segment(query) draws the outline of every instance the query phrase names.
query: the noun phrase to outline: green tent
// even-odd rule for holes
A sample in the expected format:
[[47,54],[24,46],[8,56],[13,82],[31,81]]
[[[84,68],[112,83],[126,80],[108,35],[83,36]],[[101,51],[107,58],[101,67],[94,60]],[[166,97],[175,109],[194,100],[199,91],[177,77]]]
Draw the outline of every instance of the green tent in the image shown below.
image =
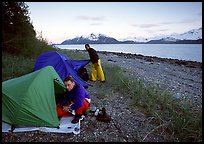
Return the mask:
[[26,126],[41,126],[54,127],[58,127],[60,123],[57,115],[56,108],[56,96],[63,96],[65,88],[63,83],[61,79],[52,66],[48,66],[39,70],[23,76],[2,82],[2,121],[10,124],[13,126],[19,126],[17,125]]

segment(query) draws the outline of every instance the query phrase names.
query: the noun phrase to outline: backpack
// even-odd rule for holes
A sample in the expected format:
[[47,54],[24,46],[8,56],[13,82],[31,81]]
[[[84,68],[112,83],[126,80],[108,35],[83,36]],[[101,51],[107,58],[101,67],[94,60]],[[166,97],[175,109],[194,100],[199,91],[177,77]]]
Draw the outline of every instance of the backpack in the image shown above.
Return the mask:
[[84,81],[88,81],[89,80],[89,76],[86,68],[83,67],[81,68],[77,71],[77,73],[81,79],[82,78]]

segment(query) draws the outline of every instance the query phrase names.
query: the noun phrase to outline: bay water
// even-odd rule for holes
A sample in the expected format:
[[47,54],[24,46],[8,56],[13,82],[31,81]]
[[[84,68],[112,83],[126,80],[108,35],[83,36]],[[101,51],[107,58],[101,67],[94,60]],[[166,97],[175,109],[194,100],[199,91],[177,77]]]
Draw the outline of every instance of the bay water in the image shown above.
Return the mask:
[[[202,62],[202,44],[90,44],[90,46],[94,48],[97,51],[117,52],[136,54],[140,54],[146,56],[154,56],[162,58],[167,58],[192,61]],[[82,45],[55,45],[55,47],[57,47],[61,49],[82,50],[86,50],[85,49],[84,45],[80,44]]]

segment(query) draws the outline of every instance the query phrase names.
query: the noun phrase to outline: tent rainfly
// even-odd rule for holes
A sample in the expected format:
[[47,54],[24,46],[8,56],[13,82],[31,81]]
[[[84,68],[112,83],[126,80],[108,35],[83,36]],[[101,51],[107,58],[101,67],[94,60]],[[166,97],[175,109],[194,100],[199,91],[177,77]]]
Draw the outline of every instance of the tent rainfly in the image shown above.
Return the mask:
[[2,121],[15,126],[36,126],[57,127],[60,125],[60,122],[57,115],[56,108],[56,97],[63,96],[65,87],[61,79],[57,73],[52,66],[48,66],[41,69],[31,73],[22,76],[17,78],[12,79],[2,82]]
[[77,83],[85,87],[85,88],[89,88],[87,87],[91,85],[85,81],[81,78],[80,77],[77,73],[79,69],[84,67],[91,61],[89,60],[72,60],[68,58],[68,56],[62,53],[54,52],[44,52],[38,57],[35,63],[34,70],[35,71],[40,69],[44,67],[49,65],[54,67],[54,68],[60,77],[62,81],[64,80],[67,75],[72,75],[72,76]]

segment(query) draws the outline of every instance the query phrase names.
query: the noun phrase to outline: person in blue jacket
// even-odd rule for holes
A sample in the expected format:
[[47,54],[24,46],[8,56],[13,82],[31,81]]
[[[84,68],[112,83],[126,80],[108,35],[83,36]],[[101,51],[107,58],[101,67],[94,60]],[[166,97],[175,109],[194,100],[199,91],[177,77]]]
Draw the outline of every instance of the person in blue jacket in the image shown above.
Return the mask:
[[61,101],[60,105],[62,106],[63,110],[64,111],[69,112],[74,110],[75,112],[75,116],[73,120],[72,119],[72,123],[78,123],[82,116],[86,111],[90,109],[90,107],[91,97],[84,87],[80,85],[75,82],[72,76],[68,76],[64,79],[64,83],[66,88],[66,95],[62,101]]

